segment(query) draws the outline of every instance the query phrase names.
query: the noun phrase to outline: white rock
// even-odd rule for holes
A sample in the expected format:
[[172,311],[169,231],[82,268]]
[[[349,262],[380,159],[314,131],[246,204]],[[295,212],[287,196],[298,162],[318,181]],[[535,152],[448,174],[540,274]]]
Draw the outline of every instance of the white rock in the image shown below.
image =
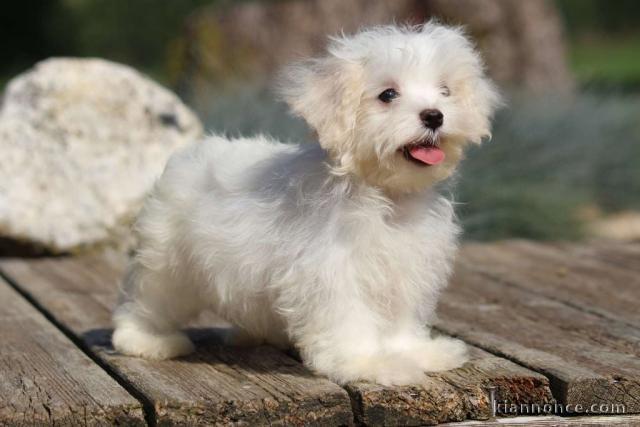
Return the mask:
[[175,149],[199,137],[203,129],[196,116],[172,93],[128,67],[98,59],[51,59],[38,64],[31,70],[13,79],[7,86],[0,109],[0,238],[26,243],[53,252],[73,251],[100,244],[120,244],[130,236],[129,227],[138,210],[145,195],[161,172],[168,157]]

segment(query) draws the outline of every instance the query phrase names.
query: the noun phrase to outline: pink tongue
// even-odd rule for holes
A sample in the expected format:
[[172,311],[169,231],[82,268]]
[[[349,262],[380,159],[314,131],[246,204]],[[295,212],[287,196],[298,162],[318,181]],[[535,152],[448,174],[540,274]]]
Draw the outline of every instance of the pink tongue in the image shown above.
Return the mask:
[[422,162],[429,165],[436,165],[442,162],[445,158],[445,154],[440,148],[434,147],[417,146],[410,149],[410,154],[413,158]]

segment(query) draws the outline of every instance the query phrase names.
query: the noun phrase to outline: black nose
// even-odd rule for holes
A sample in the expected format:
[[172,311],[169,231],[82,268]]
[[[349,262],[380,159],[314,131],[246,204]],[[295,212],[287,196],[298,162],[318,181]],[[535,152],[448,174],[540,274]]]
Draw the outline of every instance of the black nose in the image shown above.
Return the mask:
[[436,109],[426,109],[421,112],[419,116],[421,120],[427,128],[434,130],[442,126],[443,122],[443,116],[442,112]]

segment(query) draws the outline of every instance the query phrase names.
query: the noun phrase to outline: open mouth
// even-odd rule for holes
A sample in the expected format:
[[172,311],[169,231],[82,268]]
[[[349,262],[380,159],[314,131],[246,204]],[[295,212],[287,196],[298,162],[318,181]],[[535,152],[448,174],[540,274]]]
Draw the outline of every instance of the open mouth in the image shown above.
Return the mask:
[[431,166],[436,165],[444,161],[445,157],[445,153],[433,139],[426,139],[411,143],[404,146],[400,149],[405,159],[421,166]]

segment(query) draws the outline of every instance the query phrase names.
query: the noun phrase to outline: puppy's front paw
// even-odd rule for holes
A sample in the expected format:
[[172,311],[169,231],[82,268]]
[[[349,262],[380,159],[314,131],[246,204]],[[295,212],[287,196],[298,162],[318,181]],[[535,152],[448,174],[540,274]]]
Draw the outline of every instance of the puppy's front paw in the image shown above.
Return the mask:
[[116,350],[123,354],[149,359],[164,360],[186,355],[194,352],[194,346],[190,339],[183,333],[178,331],[165,334],[154,334],[129,325],[116,328],[113,335],[112,340],[113,345]]
[[461,366],[469,360],[468,352],[465,344],[459,340],[442,336],[425,341],[415,348],[412,355],[412,359],[425,371],[430,372],[435,372],[448,370],[457,368]]
[[396,363],[392,363],[380,368],[372,377],[372,381],[385,386],[394,386],[413,385],[420,384],[425,378],[424,370],[419,366],[413,363],[409,360],[403,360]]
[[361,359],[349,367],[349,372],[345,372],[349,380],[361,380],[368,381],[387,386],[397,386],[415,384],[420,384],[424,379],[425,375],[422,368],[411,359],[398,354],[391,355],[374,356]]

